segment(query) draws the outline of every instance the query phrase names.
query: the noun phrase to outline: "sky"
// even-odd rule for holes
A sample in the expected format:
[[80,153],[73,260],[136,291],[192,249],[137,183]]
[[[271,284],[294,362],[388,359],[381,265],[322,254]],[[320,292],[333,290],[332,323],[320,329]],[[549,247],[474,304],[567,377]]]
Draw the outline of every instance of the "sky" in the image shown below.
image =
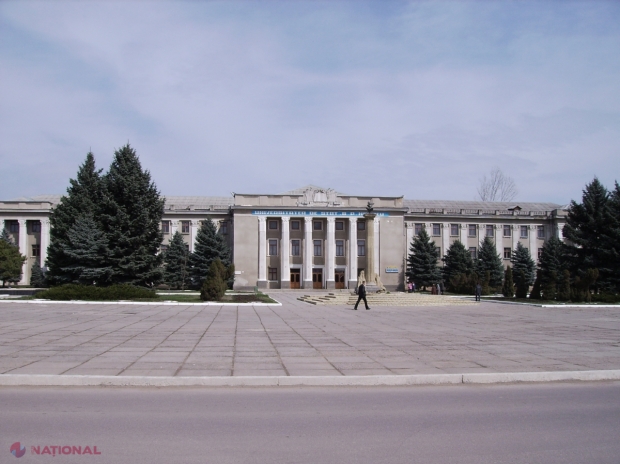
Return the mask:
[[0,0],[0,199],[64,192],[90,150],[94,153],[98,167],[107,170],[116,150],[129,142],[163,195],[227,196],[237,193],[280,193],[311,184],[353,195],[403,195],[408,199],[476,200],[479,179],[496,166],[515,181],[519,192],[515,201],[568,203],[572,199],[579,200],[584,186],[596,176],[610,189],[620,177],[620,1],[499,2],[299,1],[64,1],[46,2]]

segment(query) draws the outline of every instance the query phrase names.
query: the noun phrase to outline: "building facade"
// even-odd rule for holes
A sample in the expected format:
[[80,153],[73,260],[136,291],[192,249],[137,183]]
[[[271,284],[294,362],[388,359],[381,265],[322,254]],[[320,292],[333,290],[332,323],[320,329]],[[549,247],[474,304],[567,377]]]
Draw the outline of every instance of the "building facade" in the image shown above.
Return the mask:
[[[200,222],[208,218],[212,219],[232,249],[236,273],[235,288],[296,289],[320,288],[329,289],[353,289],[362,270],[369,282],[380,281],[389,291],[404,287],[408,249],[415,235],[424,227],[443,256],[453,241],[459,240],[476,256],[482,240],[488,235],[494,240],[498,253],[507,265],[518,242],[530,250],[532,257],[536,260],[546,240],[553,236],[561,238],[567,209],[559,204],[546,203],[407,200],[403,197],[367,196],[348,195],[314,185],[280,194],[235,194],[231,197],[167,197],[162,226],[164,250],[175,231],[180,230],[191,252]],[[30,269],[36,260],[44,268],[49,242],[49,215],[61,198],[58,194],[0,202],[0,220],[26,257],[21,284],[26,285],[30,280]]]

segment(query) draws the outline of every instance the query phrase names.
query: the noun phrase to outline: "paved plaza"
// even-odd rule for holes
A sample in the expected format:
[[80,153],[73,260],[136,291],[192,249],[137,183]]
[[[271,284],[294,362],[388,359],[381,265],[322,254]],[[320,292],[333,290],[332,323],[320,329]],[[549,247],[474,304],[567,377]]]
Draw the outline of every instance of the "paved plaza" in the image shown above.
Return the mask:
[[545,308],[484,302],[475,305],[419,307],[383,307],[354,311],[351,306],[314,306],[297,300],[294,292],[272,294],[283,306],[239,306],[92,304],[36,304],[0,302],[0,374],[108,375],[120,376],[321,376],[574,371],[620,369],[620,308]]

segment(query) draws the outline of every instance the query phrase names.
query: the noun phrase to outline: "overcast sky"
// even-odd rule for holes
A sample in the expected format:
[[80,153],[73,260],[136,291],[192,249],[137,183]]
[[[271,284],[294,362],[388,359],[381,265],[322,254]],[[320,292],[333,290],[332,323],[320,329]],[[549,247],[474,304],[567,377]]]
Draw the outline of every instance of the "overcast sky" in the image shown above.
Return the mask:
[[585,2],[335,2],[304,1],[186,2],[0,1],[0,199],[63,192],[91,148],[100,167],[107,170],[115,149],[130,141],[163,195],[228,195],[238,193],[277,193],[312,184],[361,195],[402,195],[411,199],[475,200],[478,179],[496,166],[514,178],[519,190],[518,200],[566,203],[581,196],[581,189],[596,175],[609,188],[620,175],[620,2],[591,1]]

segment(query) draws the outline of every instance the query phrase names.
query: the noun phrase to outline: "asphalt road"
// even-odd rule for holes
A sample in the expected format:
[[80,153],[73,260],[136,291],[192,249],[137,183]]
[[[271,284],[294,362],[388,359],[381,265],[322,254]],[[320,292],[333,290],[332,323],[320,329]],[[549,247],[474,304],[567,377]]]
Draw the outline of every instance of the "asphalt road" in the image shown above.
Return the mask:
[[[127,388],[0,388],[0,463],[27,462],[166,463],[509,463],[620,463],[620,382],[533,385],[342,388],[179,388],[157,389]],[[31,446],[67,451],[74,446],[96,448],[100,455],[35,455]],[[14,441],[24,446],[25,454],[17,461],[9,452]]]

